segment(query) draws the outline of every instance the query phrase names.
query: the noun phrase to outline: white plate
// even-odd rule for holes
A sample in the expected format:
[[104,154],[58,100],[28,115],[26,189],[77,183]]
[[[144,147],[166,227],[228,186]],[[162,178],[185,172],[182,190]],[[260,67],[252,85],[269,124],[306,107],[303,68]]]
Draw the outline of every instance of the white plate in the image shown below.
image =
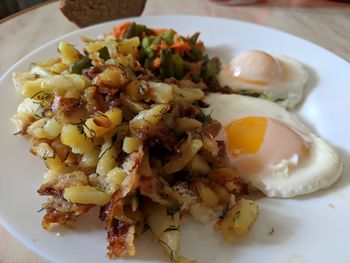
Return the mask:
[[[328,190],[297,199],[283,200],[263,198],[260,202],[260,215],[250,235],[233,245],[224,244],[220,236],[213,231],[211,225],[199,225],[189,222],[183,228],[181,245],[183,254],[200,262],[264,262],[349,262],[350,227],[350,182],[349,178],[350,148],[350,106],[349,99],[350,67],[349,63],[326,50],[306,41],[282,32],[251,24],[230,20],[205,17],[181,16],[140,17],[133,20],[151,27],[173,28],[185,36],[201,30],[201,38],[205,43],[211,55],[217,55],[225,62],[241,50],[260,49],[290,56],[302,62],[312,70],[312,88],[298,114],[319,134],[338,148],[346,167],[341,180]],[[77,230],[55,229],[51,232],[43,231],[40,224],[43,213],[36,213],[44,199],[36,194],[45,168],[41,161],[29,154],[29,144],[23,139],[12,135],[15,129],[10,119],[21,99],[15,92],[11,79],[11,72],[27,70],[31,62],[45,60],[56,55],[56,48],[59,41],[64,40],[76,44],[81,43],[79,38],[82,34],[93,38],[104,32],[109,32],[118,22],[110,22],[70,33],[45,45],[28,55],[11,68],[0,80],[0,118],[1,122],[0,139],[1,170],[0,177],[0,219],[2,224],[21,241],[36,252],[51,261],[60,262],[110,262],[105,258],[106,246],[105,233],[97,217],[97,211],[84,215],[78,223]],[[130,262],[163,262],[167,260],[158,244],[147,233],[137,243],[137,256],[124,261]],[[56,232],[62,233],[57,237]]]

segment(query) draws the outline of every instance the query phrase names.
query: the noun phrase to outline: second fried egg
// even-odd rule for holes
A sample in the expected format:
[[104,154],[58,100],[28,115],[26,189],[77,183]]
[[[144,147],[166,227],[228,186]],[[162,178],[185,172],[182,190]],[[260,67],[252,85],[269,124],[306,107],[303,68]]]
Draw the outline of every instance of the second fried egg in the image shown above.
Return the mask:
[[285,56],[274,54],[270,54],[263,51],[253,50],[241,53],[237,56],[228,64],[224,66],[218,75],[218,80],[221,86],[226,86],[238,93],[248,95],[253,95],[273,101],[277,102],[282,106],[289,110],[293,109],[302,101],[304,90],[309,78],[309,73],[303,65],[295,60]]

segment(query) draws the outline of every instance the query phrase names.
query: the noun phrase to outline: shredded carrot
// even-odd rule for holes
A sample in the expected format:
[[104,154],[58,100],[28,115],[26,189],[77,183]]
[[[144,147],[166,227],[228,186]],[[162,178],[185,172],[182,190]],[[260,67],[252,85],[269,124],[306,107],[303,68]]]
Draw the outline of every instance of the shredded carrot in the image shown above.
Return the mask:
[[153,66],[156,68],[160,68],[160,64],[161,60],[158,56],[153,62]]
[[166,31],[166,29],[162,28],[158,28],[153,30],[157,36],[158,35],[159,35]]
[[160,44],[160,48],[163,49],[164,49],[168,48],[168,44],[165,42],[167,41],[161,40]]
[[204,61],[198,61],[200,62],[196,63],[186,75],[187,77],[192,76],[197,73],[200,69],[203,62]]
[[132,22],[127,22],[123,23],[117,26],[113,27],[112,31],[113,35],[117,38],[122,38],[124,34],[130,25],[132,25]]
[[184,41],[182,39],[177,41],[170,47],[173,49],[175,49],[175,52],[185,52],[190,50],[191,48],[188,43]]
[[198,42],[196,45],[197,48],[203,51],[204,51],[205,48],[203,42]]

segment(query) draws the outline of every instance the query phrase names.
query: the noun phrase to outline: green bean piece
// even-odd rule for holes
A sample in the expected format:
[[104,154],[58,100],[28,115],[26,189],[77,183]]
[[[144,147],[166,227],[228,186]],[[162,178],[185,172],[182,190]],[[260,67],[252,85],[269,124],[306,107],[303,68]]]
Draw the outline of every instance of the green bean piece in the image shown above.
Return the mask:
[[136,23],[132,23],[127,29],[125,32],[123,37],[126,38],[130,38],[135,36],[136,32]]
[[146,58],[144,63],[144,67],[149,70],[151,70],[153,62],[153,60],[149,58]]
[[148,28],[144,25],[139,25],[141,24],[132,23],[134,24],[130,25],[124,34],[124,38],[131,38],[136,36],[140,36],[143,33],[147,34],[145,35],[149,35],[153,34],[153,30]]
[[147,48],[152,45],[152,40],[150,38],[146,37],[145,36],[142,40],[141,44],[142,48],[146,49]]
[[200,32],[198,32],[196,33],[190,37],[190,39],[188,41],[189,43],[194,45],[197,41],[200,34]]
[[217,57],[213,57],[215,58],[210,59],[207,61],[204,73],[204,79],[209,79],[214,77],[219,73],[220,69],[220,62],[218,58]]
[[171,57],[174,70],[174,74],[175,78],[180,79],[184,76],[184,62],[182,58],[177,54],[173,54],[172,57]]
[[173,40],[175,33],[176,32],[171,29],[168,29],[170,30],[166,30],[163,34],[162,32],[162,39],[165,40],[168,45],[172,45],[174,41]]
[[198,83],[200,80],[203,70],[203,63],[200,63],[200,67],[199,67],[198,71],[194,72],[193,76],[192,74],[192,78],[191,80],[196,83]]
[[152,43],[153,44],[159,44],[162,39],[162,37],[163,36],[159,35],[155,37]]
[[188,57],[191,61],[196,61],[194,62],[201,60],[203,56],[203,55],[202,51],[193,44],[189,43],[189,44],[191,48],[191,50],[186,53]]
[[105,46],[98,51],[99,53],[100,58],[101,58],[106,61],[106,60],[110,59],[110,55],[107,47]]
[[172,62],[172,54],[170,49],[163,49],[161,50],[160,59],[160,76],[163,78],[168,78],[174,76],[174,66]]
[[156,55],[156,51],[150,47],[149,47],[145,49],[146,56],[149,58],[154,58]]
[[71,65],[69,69],[70,73],[79,74],[81,74],[83,70],[84,69],[89,67],[93,64],[91,64],[91,60],[87,57],[84,56],[83,58],[76,62]]
[[141,48],[139,54],[139,59],[142,63],[147,57],[146,52],[144,48]]

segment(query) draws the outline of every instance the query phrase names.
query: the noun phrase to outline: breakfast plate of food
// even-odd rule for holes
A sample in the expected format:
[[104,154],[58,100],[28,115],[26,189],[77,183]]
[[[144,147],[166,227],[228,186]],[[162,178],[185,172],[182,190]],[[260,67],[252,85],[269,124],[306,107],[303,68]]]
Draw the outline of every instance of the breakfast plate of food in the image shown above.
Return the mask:
[[9,231],[30,248],[51,262],[247,262],[253,260],[276,262],[346,262],[350,237],[346,233],[349,220],[350,182],[349,178],[350,146],[350,126],[346,120],[350,108],[346,86],[350,81],[350,66],[347,61],[316,45],[283,32],[251,24],[226,19],[190,16],[157,16],[125,19],[101,24],[76,31],[49,42],[20,60],[1,77],[1,156],[3,171],[0,177],[0,221]]

